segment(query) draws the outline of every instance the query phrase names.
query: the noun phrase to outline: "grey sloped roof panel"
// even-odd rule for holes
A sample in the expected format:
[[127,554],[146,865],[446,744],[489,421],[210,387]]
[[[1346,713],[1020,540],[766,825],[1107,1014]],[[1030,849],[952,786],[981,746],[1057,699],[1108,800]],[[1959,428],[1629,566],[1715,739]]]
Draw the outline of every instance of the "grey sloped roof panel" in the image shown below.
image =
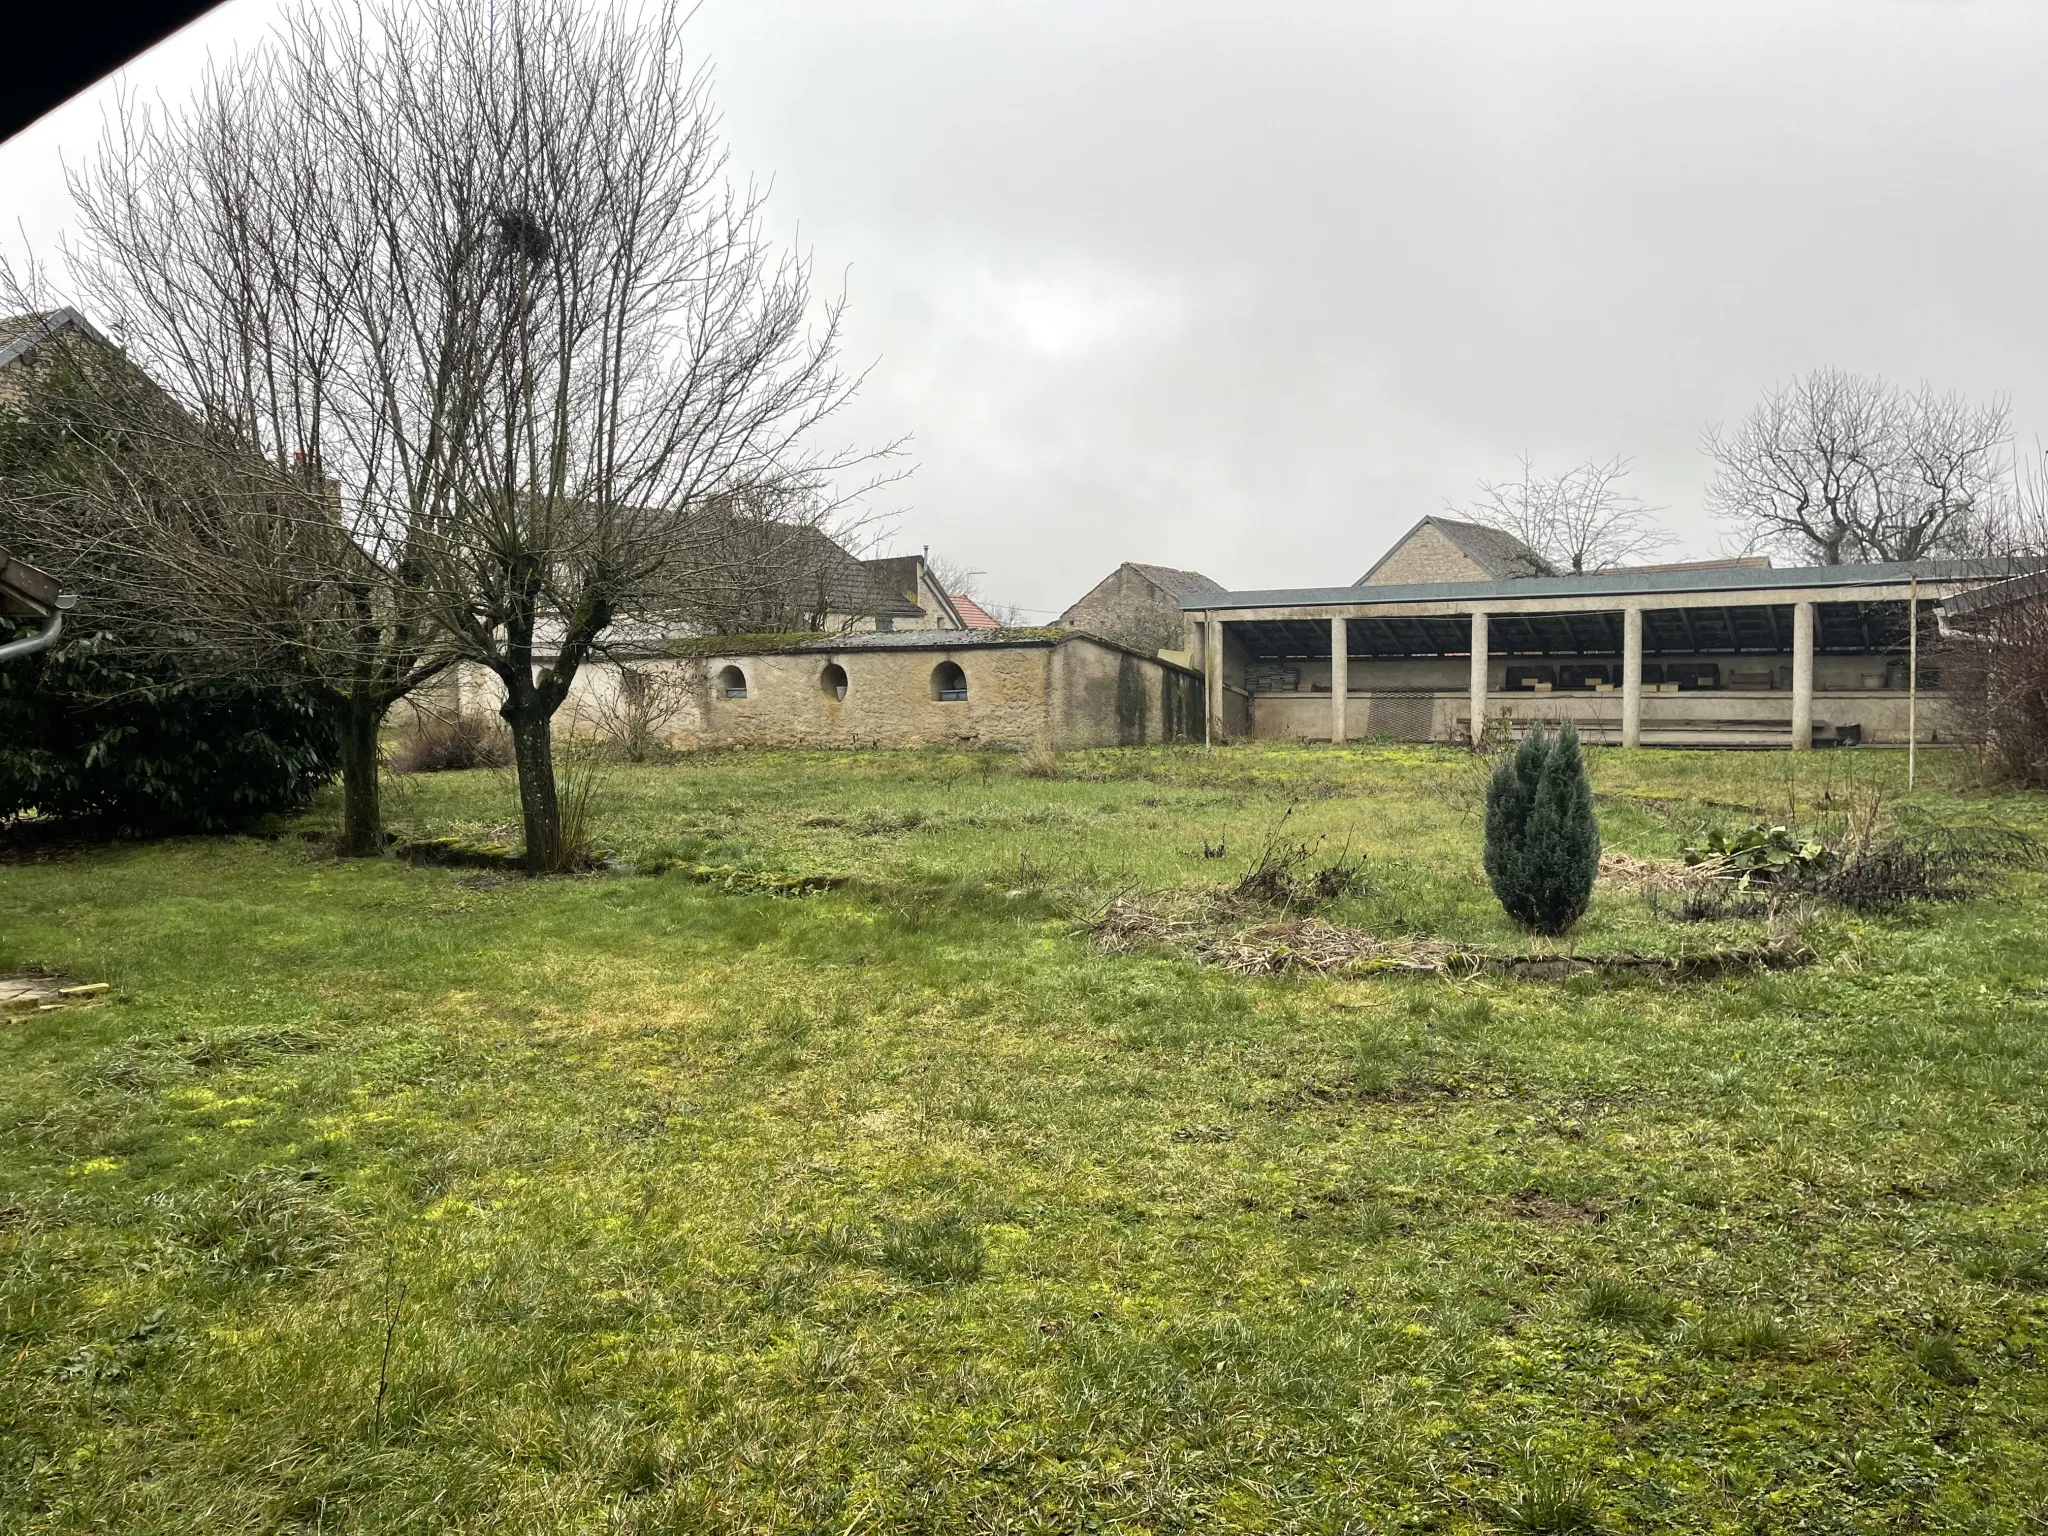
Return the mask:
[[1199,572],[1130,561],[1130,566],[1162,589],[1183,597],[1197,593],[1223,591],[1221,584]]
[[1924,582],[1995,581],[2040,567],[2012,561],[1939,561],[1758,569],[1711,567],[1632,572],[1627,570],[1508,580],[1224,592],[1183,597],[1183,610],[1328,606],[1612,596],[1616,597],[1778,591],[1831,586],[1903,585],[1916,576]]
[[2048,594],[2048,571],[2037,571],[2031,574],[2012,577],[1945,598],[1942,604],[1944,610],[1952,616],[1960,617],[2001,607],[2010,603],[2034,600]]
[[1522,579],[1550,573],[1548,562],[1512,534],[1472,522],[1431,514],[1423,517],[1389,547],[1353,585],[1364,586],[1372,584],[1372,577],[1425,528],[1434,528],[1479,568],[1495,579]]
[[1438,528],[1470,558],[1497,579],[1525,579],[1550,572],[1550,567],[1541,556],[1512,534],[1481,524],[1440,516],[1433,516],[1425,520]]

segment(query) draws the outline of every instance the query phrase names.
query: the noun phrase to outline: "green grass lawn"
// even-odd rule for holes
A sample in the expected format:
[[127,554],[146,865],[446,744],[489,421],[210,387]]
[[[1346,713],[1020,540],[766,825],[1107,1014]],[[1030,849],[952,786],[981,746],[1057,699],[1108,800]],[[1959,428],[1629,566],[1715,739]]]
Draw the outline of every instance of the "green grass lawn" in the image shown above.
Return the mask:
[[[1169,954],[1101,955],[1074,920],[1116,892],[1229,881],[1273,832],[1366,854],[1370,887],[1329,914],[1383,932],[1521,947],[1483,886],[1472,766],[1449,750],[1247,747],[1070,754],[1050,781],[1003,755],[735,753],[613,772],[601,834],[611,872],[548,882],[330,858],[297,836],[114,847],[0,864],[0,970],[38,963],[114,984],[105,1005],[0,1023],[0,1530],[217,1531],[2040,1531],[2048,1517],[2048,1035],[2044,876],[2009,872],[1976,901],[1882,920],[1826,915],[1805,931],[1815,965],[1737,982],[1239,978]],[[1974,789],[1964,762],[1930,754],[1913,797],[1896,754],[1594,753],[1590,754],[1608,845],[1667,858],[1706,825],[1828,817],[1878,791],[1898,810],[2048,829],[2048,805]],[[390,809],[404,830],[485,840],[516,819],[509,780],[477,773],[399,780]],[[1576,947],[1677,952],[1754,939],[1758,924],[1680,925],[1629,893],[1599,892]],[[849,880],[824,894],[780,899],[635,869],[661,860]]]

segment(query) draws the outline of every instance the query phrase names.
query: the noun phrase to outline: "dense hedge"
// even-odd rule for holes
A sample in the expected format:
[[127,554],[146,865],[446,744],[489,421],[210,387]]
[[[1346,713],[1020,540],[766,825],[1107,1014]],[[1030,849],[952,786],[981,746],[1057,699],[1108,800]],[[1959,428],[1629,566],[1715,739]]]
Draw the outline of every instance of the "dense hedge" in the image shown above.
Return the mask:
[[[292,684],[195,678],[163,662],[137,660],[106,633],[87,633],[34,657],[0,663],[0,822],[29,811],[75,821],[112,835],[134,837],[233,830],[267,813],[296,810],[339,770],[339,739],[333,724],[304,689]],[[0,619],[0,640],[20,633]]]

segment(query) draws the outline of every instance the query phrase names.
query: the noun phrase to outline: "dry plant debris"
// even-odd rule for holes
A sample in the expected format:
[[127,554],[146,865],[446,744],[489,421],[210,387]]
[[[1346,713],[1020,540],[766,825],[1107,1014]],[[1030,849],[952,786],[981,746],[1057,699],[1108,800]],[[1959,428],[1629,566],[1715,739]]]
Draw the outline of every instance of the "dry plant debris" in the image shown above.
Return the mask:
[[1676,957],[1635,953],[1531,955],[1505,954],[1420,936],[1387,939],[1315,917],[1243,925],[1235,905],[1220,891],[1174,906],[1148,904],[1137,894],[1118,896],[1085,922],[1085,930],[1098,947],[1113,955],[1157,947],[1179,949],[1202,962],[1243,976],[1272,975],[1293,971],[1354,974],[1392,971],[1458,977],[1492,974],[1528,980],[1553,980],[1584,972],[1621,972],[1672,979],[1703,979],[1764,969],[1788,969],[1811,963],[1812,952],[1792,943],[1768,943]]
[[1710,859],[1691,866],[1675,860],[1639,857],[1618,849],[1609,848],[1602,851],[1598,868],[1598,879],[1621,890],[1639,893],[1677,894],[1725,877],[1726,872],[1719,861]]

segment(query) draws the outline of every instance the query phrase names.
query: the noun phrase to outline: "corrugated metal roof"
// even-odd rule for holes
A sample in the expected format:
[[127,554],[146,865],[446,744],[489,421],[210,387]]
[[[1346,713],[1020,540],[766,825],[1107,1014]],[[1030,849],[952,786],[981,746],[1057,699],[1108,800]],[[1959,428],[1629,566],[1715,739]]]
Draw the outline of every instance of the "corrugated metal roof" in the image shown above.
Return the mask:
[[1243,608],[1317,607],[1365,604],[1451,602],[1732,592],[1768,592],[1811,587],[1904,585],[1916,575],[1924,582],[1993,581],[2033,567],[2000,559],[1996,561],[1941,561],[1786,568],[1762,570],[1713,567],[1641,572],[1621,571],[1511,580],[1225,592],[1191,595],[1181,600],[1184,611]]

